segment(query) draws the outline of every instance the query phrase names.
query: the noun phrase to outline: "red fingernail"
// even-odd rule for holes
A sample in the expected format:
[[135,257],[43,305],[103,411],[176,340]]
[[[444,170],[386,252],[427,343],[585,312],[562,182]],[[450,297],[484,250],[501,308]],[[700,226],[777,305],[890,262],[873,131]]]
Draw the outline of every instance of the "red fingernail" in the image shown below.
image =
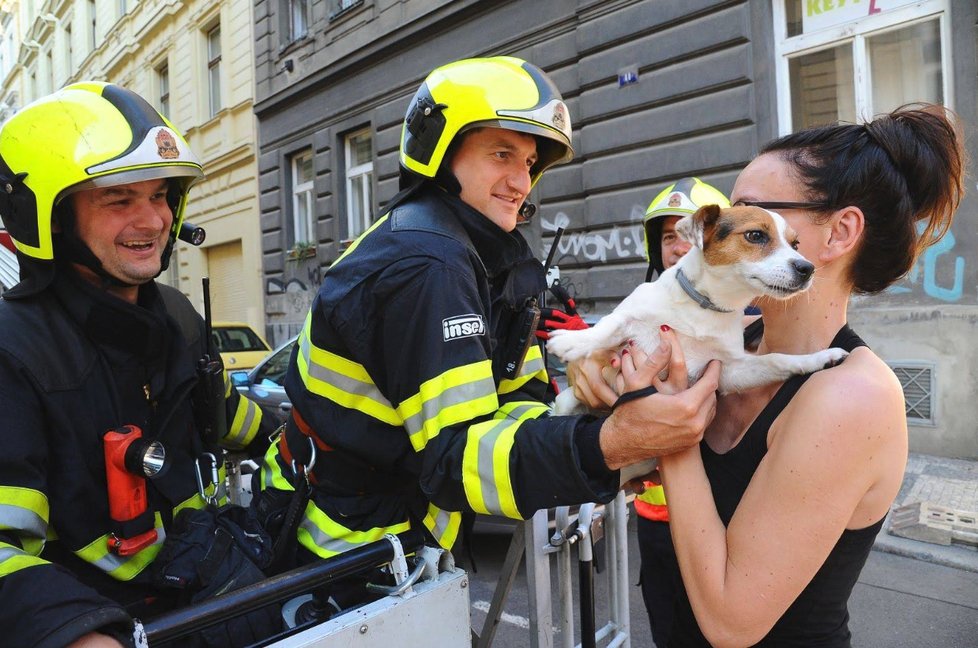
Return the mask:
[[671,330],[669,326],[665,324],[662,324],[660,328],[662,332],[667,332]]
[[627,355],[629,352],[627,348],[622,350],[622,355]]
[[629,340],[628,343],[629,346],[633,346],[635,345],[635,341],[633,340]]

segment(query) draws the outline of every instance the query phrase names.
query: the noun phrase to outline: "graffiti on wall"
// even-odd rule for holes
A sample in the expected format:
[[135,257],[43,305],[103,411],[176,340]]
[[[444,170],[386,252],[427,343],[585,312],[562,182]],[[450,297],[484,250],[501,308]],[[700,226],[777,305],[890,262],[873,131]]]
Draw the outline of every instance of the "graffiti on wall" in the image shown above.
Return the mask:
[[[563,233],[553,258],[555,264],[565,263],[586,264],[601,263],[611,259],[643,258],[644,252],[643,232],[641,222],[646,209],[637,205],[632,205],[629,221],[634,223],[625,226],[617,225],[609,229],[593,232]],[[569,228],[571,218],[563,212],[557,211],[552,220],[541,218],[541,227],[544,232],[555,232],[560,228]],[[550,250],[543,250],[544,259]]]
[[[957,302],[962,299],[966,261],[954,249],[957,242],[953,233],[950,229],[941,241],[927,249],[915,263],[912,269],[902,281],[889,289],[891,294],[905,294],[922,290],[929,297],[946,302]],[[922,232],[924,225],[920,224],[917,229]]]

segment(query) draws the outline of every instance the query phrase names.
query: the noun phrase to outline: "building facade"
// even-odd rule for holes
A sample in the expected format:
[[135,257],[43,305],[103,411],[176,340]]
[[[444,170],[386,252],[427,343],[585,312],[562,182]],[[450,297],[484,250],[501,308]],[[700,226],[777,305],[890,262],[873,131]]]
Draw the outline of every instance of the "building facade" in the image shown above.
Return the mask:
[[[854,121],[919,99],[946,104],[957,112],[967,133],[976,124],[976,7],[973,0],[854,0],[848,3],[813,0],[515,0],[494,2],[415,0],[257,0],[255,4],[256,73],[262,246],[268,331],[279,342],[298,331],[323,272],[397,191],[399,129],[410,97],[430,69],[462,57],[509,54],[535,62],[553,77],[568,104],[574,129],[575,161],[549,171],[530,197],[541,209],[524,231],[544,259],[558,228],[565,228],[554,257],[563,281],[586,311],[605,314],[645,276],[641,220],[648,203],[663,186],[681,176],[696,175],[726,191],[764,142],[801,126],[840,119]],[[907,278],[882,295],[853,301],[850,322],[894,369],[904,385],[913,450],[945,456],[978,457],[978,352],[970,342],[978,321],[978,277],[974,177],[969,170],[969,192],[947,237],[925,253]],[[975,141],[968,138],[969,157],[976,160]]]
[[205,176],[191,191],[186,219],[206,229],[207,239],[199,249],[178,242],[171,267],[161,279],[180,288],[202,310],[201,277],[210,276],[212,311],[215,319],[245,321],[262,331],[264,324],[260,237],[258,223],[256,123],[253,111],[254,79],[251,3],[246,0],[27,0],[6,3],[0,18],[5,30],[0,43],[0,68],[4,73],[0,96],[0,117],[4,118],[35,99],[78,80],[107,81],[123,85],[142,95],[183,132],[204,166]]

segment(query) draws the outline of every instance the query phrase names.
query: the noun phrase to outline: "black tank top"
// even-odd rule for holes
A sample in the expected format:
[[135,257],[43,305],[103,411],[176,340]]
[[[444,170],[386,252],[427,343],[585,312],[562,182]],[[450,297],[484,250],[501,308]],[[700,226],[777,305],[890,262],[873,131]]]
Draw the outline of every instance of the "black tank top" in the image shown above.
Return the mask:
[[[844,530],[835,546],[810,583],[757,646],[843,648],[850,647],[847,602],[885,518],[860,530]],[[811,374],[792,377],[788,379],[750,426],[741,441],[725,454],[717,454],[703,441],[700,446],[703,461],[720,517],[725,525],[729,523],[755,471],[767,451],[767,436],[770,426]],[[686,591],[682,588],[676,601],[676,618],[669,648],[706,647],[710,645],[701,633],[693,615]],[[846,325],[839,332],[830,345],[850,351],[866,343]]]

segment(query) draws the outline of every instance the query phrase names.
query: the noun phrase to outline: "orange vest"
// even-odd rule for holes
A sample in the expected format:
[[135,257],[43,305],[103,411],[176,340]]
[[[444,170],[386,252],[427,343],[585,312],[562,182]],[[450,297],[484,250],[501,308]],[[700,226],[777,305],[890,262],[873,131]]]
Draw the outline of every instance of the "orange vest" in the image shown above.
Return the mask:
[[669,522],[668,510],[663,487],[649,482],[644,482],[646,490],[635,498],[634,503],[637,514],[652,521]]

